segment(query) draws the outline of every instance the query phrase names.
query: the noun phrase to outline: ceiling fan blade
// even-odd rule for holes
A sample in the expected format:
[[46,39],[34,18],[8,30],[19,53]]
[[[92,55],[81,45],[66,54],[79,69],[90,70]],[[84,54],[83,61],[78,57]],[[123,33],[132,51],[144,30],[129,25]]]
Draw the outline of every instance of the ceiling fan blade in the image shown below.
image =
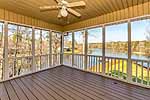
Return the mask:
[[79,1],[79,2],[68,3],[67,7],[81,7],[86,5],[87,4],[83,1]]
[[60,12],[59,10],[58,15],[57,17],[60,18],[62,17]]
[[81,17],[81,14],[70,8],[67,8],[67,11],[74,15],[78,17]]
[[62,1],[60,0],[54,0],[58,3],[60,3]]
[[40,11],[44,11],[55,10],[60,8],[60,6],[42,6],[44,7],[40,7]]

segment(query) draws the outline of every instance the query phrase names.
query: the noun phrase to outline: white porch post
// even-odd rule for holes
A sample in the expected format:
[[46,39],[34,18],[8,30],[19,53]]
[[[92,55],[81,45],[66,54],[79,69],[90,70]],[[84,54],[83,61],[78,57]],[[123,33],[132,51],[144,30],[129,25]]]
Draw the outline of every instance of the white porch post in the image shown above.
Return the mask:
[[102,74],[105,74],[105,26],[103,24],[102,31]]
[[7,80],[9,77],[9,71],[8,58],[8,22],[5,21],[4,26],[4,51],[3,51],[4,53],[3,57],[4,59],[3,63],[4,61],[3,66],[3,80]]
[[35,27],[32,27],[32,72],[35,72],[36,70],[35,55]]
[[85,38],[84,36],[85,41],[83,42],[85,42],[84,47],[84,70],[87,70],[87,60],[88,48],[88,33],[87,29],[84,30],[84,34]]
[[49,68],[52,64],[52,31],[50,31],[49,36]]
[[72,68],[74,65],[74,48],[75,50],[74,43],[74,32],[72,32]]
[[132,69],[131,56],[131,23],[129,19],[128,24],[128,58],[127,71],[127,80],[129,83],[132,79]]
[[61,38],[61,47],[60,60],[60,64],[63,65],[63,59],[64,47],[64,33],[62,33]]

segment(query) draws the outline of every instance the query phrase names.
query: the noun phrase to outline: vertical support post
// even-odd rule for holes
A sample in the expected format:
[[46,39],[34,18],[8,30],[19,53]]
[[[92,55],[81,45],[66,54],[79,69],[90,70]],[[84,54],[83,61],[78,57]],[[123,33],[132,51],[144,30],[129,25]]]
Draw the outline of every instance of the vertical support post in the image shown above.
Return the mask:
[[74,43],[74,32],[72,32],[72,68],[74,65],[74,48],[75,50]]
[[87,70],[87,59],[88,47],[88,32],[86,28],[84,31],[84,37],[85,41],[84,48],[84,70]]
[[49,68],[52,64],[52,31],[48,31],[50,32],[49,35]]
[[64,33],[62,33],[61,38],[61,47],[60,60],[60,64],[63,65],[63,55],[64,51],[63,53],[64,49]]
[[36,70],[35,55],[35,27],[32,27],[32,72],[35,72]]
[[7,80],[9,77],[9,73],[8,60],[8,22],[5,21],[4,26],[4,52],[3,50],[4,54],[3,56],[4,60],[3,63],[4,61],[3,66],[3,80]]
[[43,66],[42,65],[42,48],[43,50],[42,45],[42,30],[40,30],[40,56],[39,54],[40,58],[40,68],[41,70]]
[[128,24],[128,58],[127,71],[127,81],[130,82],[131,82],[132,78],[132,69],[131,56],[131,23],[129,19]]
[[102,74],[105,74],[105,26],[103,24],[102,31]]

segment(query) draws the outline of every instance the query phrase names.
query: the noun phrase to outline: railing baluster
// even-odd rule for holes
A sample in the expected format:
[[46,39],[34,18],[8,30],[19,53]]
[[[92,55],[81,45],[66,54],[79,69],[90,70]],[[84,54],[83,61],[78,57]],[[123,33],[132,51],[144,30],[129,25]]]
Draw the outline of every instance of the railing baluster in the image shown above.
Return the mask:
[[98,72],[98,57],[96,57],[96,72]]
[[91,56],[89,56],[89,71],[91,71]]
[[82,55],[80,55],[80,61],[79,59],[80,63],[79,62],[80,65],[80,69],[82,69]]
[[80,61],[80,55],[77,57],[79,57],[78,61],[78,65],[81,70]]
[[111,76],[112,76],[113,64],[113,59],[111,59]]
[[90,56],[88,56],[88,71],[90,68]]
[[96,71],[95,61],[95,59],[96,61],[95,56],[93,56],[94,60],[93,61],[93,69],[95,73]]
[[79,63],[80,69],[82,69],[81,60],[81,54],[79,57]]
[[150,86],[150,62],[148,62],[148,82]]
[[100,57],[98,57],[98,71],[100,74],[100,66],[101,68],[100,61]]
[[[20,74],[22,69],[23,71],[24,72],[23,68],[24,69],[26,68],[24,68],[23,64],[23,60],[22,62],[23,58],[21,58],[21,64],[20,68],[21,66],[19,74]],[[25,67],[28,68],[28,66]],[[26,71],[27,70],[25,70],[25,71]]]
[[72,66],[76,65],[77,61],[76,62],[77,59],[75,53],[74,55],[74,65]]
[[118,59],[118,76],[120,79],[120,71],[121,73],[120,68],[120,59]]
[[[106,58],[105,59],[105,63],[106,61],[105,67],[107,68],[107,75],[109,75],[109,58]],[[106,60],[106,59],[107,59],[107,63]]]
[[[81,59],[82,57],[82,69],[84,69],[84,62],[83,64],[84,60],[84,56],[82,55]],[[87,66],[86,65],[86,67],[87,67]]]
[[122,60],[122,79],[124,76],[123,77],[124,74],[124,60]]
[[81,65],[83,70],[84,70],[83,63],[84,59],[83,61],[83,57],[85,56],[81,55]]
[[[135,64],[136,64],[136,84],[138,81],[138,65],[137,60]],[[132,63],[132,65],[133,65],[133,64]]]
[[92,73],[93,71],[93,56],[91,56],[91,63]]
[[78,65],[80,69],[80,55],[78,55]]
[[143,85],[143,60],[142,62],[141,66],[142,64],[141,69],[141,78],[142,82],[141,82]]
[[91,63],[90,59],[91,61],[91,56],[89,56],[89,62],[88,60],[89,64],[88,67],[89,65],[89,72],[91,68]]
[[70,58],[69,62],[70,60],[70,65],[72,65],[72,58],[71,60],[72,56],[73,55],[69,55],[69,60]]
[[80,55],[78,55],[78,66],[80,70]]
[[91,56],[89,56],[89,72],[91,68]]
[[114,72],[115,78],[117,76],[116,73],[117,75],[116,69],[116,59],[113,60],[115,60],[114,62],[114,66],[115,74]]
[[81,56],[79,54],[79,67],[81,70],[80,60]]
[[150,68],[150,63],[148,61],[147,63],[147,85],[150,85],[150,78],[149,74]]
[[76,55],[76,66],[78,66],[78,55]]
[[77,66],[79,69],[79,55],[77,55]]

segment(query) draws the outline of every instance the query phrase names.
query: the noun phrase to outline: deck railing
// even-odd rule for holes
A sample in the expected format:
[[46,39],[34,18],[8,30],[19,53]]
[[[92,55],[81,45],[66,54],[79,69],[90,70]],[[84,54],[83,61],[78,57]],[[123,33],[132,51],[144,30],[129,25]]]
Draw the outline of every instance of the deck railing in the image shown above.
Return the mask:
[[[63,61],[63,65],[66,65],[74,67],[79,69],[88,71],[104,75],[110,77],[116,78],[121,80],[128,81],[127,79],[128,77],[128,70],[127,72],[128,66],[128,59],[126,58],[107,57],[98,56],[94,55],[74,54],[63,54],[63,56],[62,58],[62,54],[48,54],[44,55],[39,55],[35,56],[35,64],[34,66],[33,60],[33,56],[20,57],[12,58],[8,58],[8,69],[9,67],[8,73],[10,78],[30,73],[34,72],[33,71],[33,66],[37,67],[36,68],[36,71],[39,71],[48,68],[52,66],[57,66],[62,64],[61,61],[62,60]],[[146,86],[150,86],[150,61],[141,60],[131,59],[131,68],[132,68],[131,82],[137,84]],[[2,58],[0,61],[0,70],[1,68],[0,75],[0,79],[3,80],[3,69],[4,61]],[[102,69],[104,68],[105,70]]]
[[109,57],[105,57],[105,73],[106,75],[118,78],[126,80],[127,78],[127,67],[128,59],[122,58]]
[[40,70],[44,69],[49,67],[49,55],[48,54],[46,55],[41,55],[35,56],[36,69],[37,71]]
[[[102,56],[90,55],[85,56],[84,54],[73,54],[75,55],[69,54],[64,54],[64,58],[63,56],[64,61],[63,63],[64,65],[68,65],[79,69],[88,71],[105,75],[106,76],[107,76],[119,79],[120,80],[129,81],[127,80],[128,74],[128,70],[127,72],[128,66],[128,59],[126,58],[108,57],[104,57],[104,61]],[[142,60],[131,59],[131,65],[132,69],[131,78],[131,82],[139,85],[146,86],[150,87],[150,61],[146,61]],[[103,65],[105,69],[104,71],[106,71],[103,74]],[[84,63],[88,62],[87,63],[87,64]],[[72,60],[73,59],[75,60]],[[85,61],[86,60],[88,61]],[[88,66],[85,66],[86,65]]]
[[83,69],[84,71],[84,55],[82,54],[75,54],[74,57],[74,62],[73,66],[79,68],[79,69]]
[[60,59],[61,54],[52,54],[52,64],[50,65],[54,66],[57,66],[61,64]]
[[63,64],[70,66],[72,66],[72,54],[64,53],[63,56]]
[[8,58],[8,66],[9,70],[8,71],[9,77],[13,77],[21,75],[26,73],[30,73],[32,64],[32,56],[28,56],[24,57],[20,57],[12,58],[14,57]]
[[150,85],[150,61],[141,60],[137,60],[133,59],[132,62],[132,70],[133,68],[132,73],[132,78],[133,82],[134,82],[146,85]]
[[87,55],[87,70],[89,71],[102,73],[102,56],[91,55]]
[[[11,79],[15,77],[16,77],[27,74],[34,72],[35,72],[45,69],[52,67],[57,66],[61,64],[60,59],[60,54],[48,54],[44,55],[36,55],[35,58],[35,65],[33,62],[33,56],[18,57],[14,58],[16,57],[9,57],[8,60],[8,77]],[[2,58],[0,61],[0,81],[4,81],[3,76],[4,72],[3,74],[4,70],[3,68],[4,64],[4,60]],[[35,70],[33,72],[33,66],[35,66]]]

